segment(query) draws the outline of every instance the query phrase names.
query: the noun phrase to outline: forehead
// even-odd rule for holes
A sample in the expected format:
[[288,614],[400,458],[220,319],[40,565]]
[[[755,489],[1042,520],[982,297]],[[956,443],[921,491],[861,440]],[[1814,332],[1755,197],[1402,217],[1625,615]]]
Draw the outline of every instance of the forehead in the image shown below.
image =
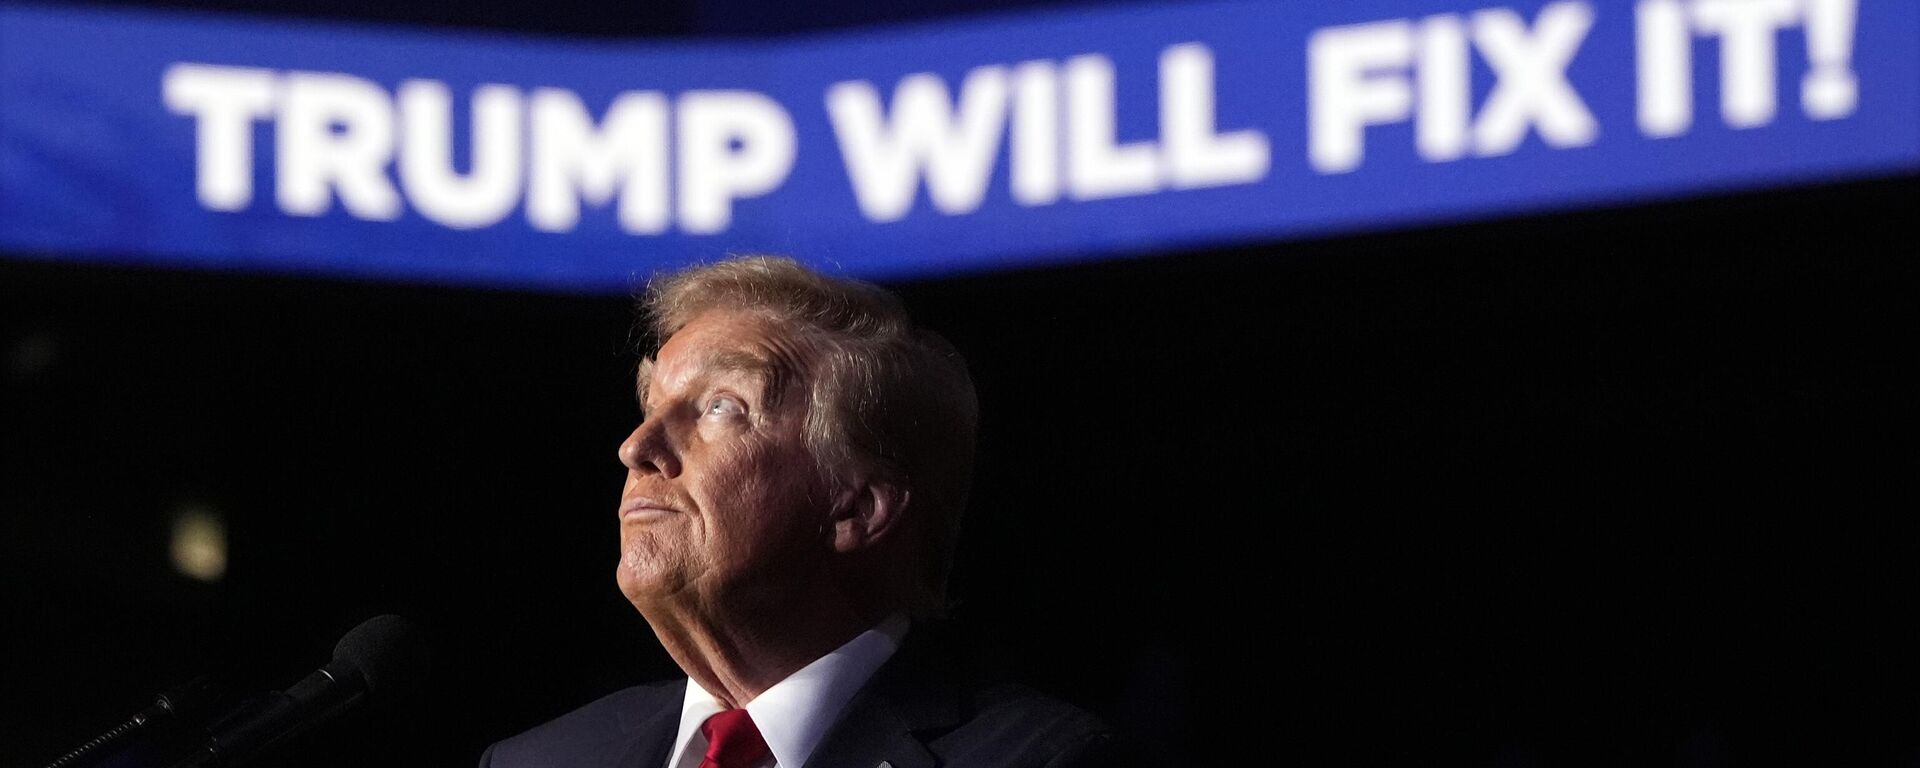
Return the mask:
[[653,358],[641,361],[637,383],[643,395],[651,389],[677,390],[698,379],[726,375],[741,375],[762,378],[770,385],[784,382],[805,370],[807,346],[793,333],[767,318],[747,312],[716,310],[700,314],[672,335]]

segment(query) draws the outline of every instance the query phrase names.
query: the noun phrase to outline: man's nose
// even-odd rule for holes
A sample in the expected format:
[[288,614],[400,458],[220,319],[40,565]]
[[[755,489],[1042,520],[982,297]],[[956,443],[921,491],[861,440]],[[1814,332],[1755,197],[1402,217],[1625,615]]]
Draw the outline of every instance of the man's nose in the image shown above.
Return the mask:
[[621,445],[618,452],[621,462],[631,471],[646,474],[657,474],[670,478],[680,475],[681,466],[674,448],[661,419],[642,421]]

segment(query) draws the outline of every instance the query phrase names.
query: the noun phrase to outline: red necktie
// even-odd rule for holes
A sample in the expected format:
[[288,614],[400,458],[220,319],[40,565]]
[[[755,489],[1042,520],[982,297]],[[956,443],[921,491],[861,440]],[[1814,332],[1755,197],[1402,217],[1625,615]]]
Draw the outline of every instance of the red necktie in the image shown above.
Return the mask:
[[748,713],[743,707],[723,711],[708,718],[700,727],[708,742],[708,747],[700,768],[753,768],[771,752]]

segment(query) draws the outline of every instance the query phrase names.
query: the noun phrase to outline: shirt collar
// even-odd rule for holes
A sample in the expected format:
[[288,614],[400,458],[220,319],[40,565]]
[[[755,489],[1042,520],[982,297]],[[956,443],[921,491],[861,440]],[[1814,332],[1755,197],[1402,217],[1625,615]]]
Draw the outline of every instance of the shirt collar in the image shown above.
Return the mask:
[[[899,647],[910,625],[905,614],[896,613],[874,628],[864,632],[770,687],[745,706],[769,747],[776,764],[782,768],[801,768],[854,695]],[[693,680],[689,678],[682,708],[679,731],[669,766],[696,765],[707,745],[698,728],[707,718],[725,709],[717,699]]]

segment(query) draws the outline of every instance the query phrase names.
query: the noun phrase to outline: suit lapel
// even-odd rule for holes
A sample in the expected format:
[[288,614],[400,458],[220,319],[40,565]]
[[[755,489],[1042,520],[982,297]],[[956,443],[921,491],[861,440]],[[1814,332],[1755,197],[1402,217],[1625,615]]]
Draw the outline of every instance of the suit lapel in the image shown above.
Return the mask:
[[902,724],[885,716],[841,721],[846,728],[837,728],[808,759],[806,768],[875,768],[885,761],[892,768],[936,768],[937,761],[921,740]]
[[679,684],[662,689],[672,694],[662,698],[650,712],[624,709],[618,713],[620,729],[624,732],[626,747],[616,764],[619,768],[664,768],[678,737],[679,717],[684,699],[686,681],[682,680]]
[[875,768],[884,761],[894,768],[934,768],[939,763],[924,741],[962,722],[964,703],[958,686],[952,678],[953,663],[950,643],[938,627],[916,624],[899,650],[859,692],[807,761],[805,768]]

